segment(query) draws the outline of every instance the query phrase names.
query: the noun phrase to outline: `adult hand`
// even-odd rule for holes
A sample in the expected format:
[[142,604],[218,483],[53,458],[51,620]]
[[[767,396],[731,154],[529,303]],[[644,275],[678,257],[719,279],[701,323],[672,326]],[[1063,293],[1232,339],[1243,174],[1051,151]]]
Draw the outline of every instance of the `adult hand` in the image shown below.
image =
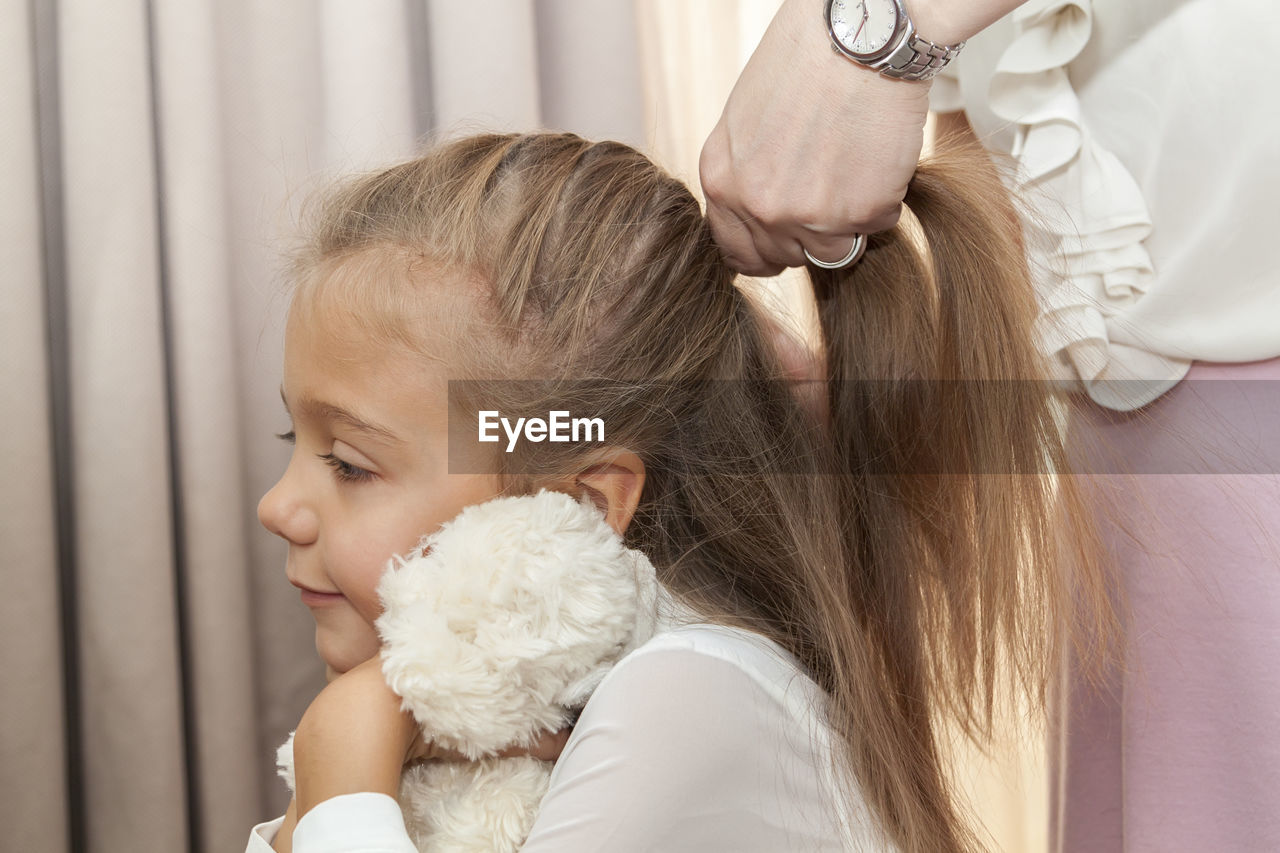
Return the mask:
[[728,264],[749,275],[774,275],[784,267],[804,265],[804,248],[820,260],[835,261],[847,255],[856,234],[885,230],[896,224],[908,183],[919,161],[931,83],[888,79],[833,52],[825,27],[820,0],[786,0],[736,83],[720,119],[701,152],[700,171],[711,226]]

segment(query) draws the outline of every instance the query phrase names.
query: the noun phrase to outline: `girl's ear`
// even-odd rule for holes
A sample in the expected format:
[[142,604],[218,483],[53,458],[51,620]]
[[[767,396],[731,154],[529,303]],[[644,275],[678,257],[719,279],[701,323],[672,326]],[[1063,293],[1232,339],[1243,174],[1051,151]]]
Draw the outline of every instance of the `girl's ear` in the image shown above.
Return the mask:
[[612,455],[605,462],[591,466],[573,477],[570,491],[576,495],[585,490],[595,504],[605,515],[607,523],[620,535],[624,533],[638,505],[645,479],[645,465],[634,452],[612,447],[608,452]]

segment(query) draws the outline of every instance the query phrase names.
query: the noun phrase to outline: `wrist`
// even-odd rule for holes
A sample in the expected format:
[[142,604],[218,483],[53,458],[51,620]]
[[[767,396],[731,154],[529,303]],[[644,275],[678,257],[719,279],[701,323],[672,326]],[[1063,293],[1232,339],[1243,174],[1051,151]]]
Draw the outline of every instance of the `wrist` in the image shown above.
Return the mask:
[[385,684],[377,667],[363,665],[337,679],[325,687],[304,713],[294,736],[294,748],[297,813],[300,817],[320,802],[342,794],[372,792],[396,796],[408,746],[416,736],[417,726],[411,715],[400,710],[400,699]]

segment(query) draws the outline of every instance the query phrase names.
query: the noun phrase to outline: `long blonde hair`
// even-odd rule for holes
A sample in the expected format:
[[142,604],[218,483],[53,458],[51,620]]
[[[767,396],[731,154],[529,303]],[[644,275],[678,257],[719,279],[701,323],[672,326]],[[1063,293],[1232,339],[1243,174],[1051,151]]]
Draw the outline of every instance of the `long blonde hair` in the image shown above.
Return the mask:
[[[411,306],[421,302],[423,270],[450,271],[472,283],[473,315],[453,363],[474,400],[503,411],[547,413],[550,393],[610,425],[609,443],[635,452],[647,466],[643,493],[624,538],[650,557],[665,584],[709,618],[755,630],[787,649],[828,696],[826,715],[840,748],[833,759],[888,835],[905,851],[956,851],[982,848],[947,782],[939,726],[950,721],[979,741],[991,735],[991,710],[1001,684],[1014,683],[1039,702],[1061,642],[1105,635],[1111,617],[1078,494],[1069,476],[1049,394],[1031,338],[1035,307],[1013,208],[982,152],[954,148],[921,165],[910,186],[904,223],[872,238],[865,257],[848,271],[810,270],[825,340],[828,421],[801,404],[788,384],[759,312],[722,260],[698,202],[686,187],[630,147],[563,134],[478,135],[434,147],[417,159],[342,184],[321,201],[299,262],[298,281],[316,280],[308,271],[371,251],[404,264],[403,275],[371,276],[359,298],[384,320],[368,326],[412,342]],[[542,443],[500,457],[510,490],[523,491],[582,467],[591,446]],[[537,383],[509,383],[513,364]]]

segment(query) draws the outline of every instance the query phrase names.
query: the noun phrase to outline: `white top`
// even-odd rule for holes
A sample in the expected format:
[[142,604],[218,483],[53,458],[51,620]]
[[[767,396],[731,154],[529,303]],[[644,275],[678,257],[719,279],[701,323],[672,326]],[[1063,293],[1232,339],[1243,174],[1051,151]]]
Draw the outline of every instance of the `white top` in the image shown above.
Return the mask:
[[[821,693],[779,646],[749,631],[707,624],[678,626],[659,634],[619,662],[603,680],[584,709],[553,772],[549,789],[522,853],[620,853],[661,850],[665,853],[778,853],[782,851],[892,851],[873,828],[863,802],[848,804],[843,811],[832,806],[828,732],[820,722]],[[295,853],[415,853],[394,799],[378,794],[353,794],[323,801],[299,821],[292,841]],[[245,853],[266,853],[283,818],[254,827]]]
[[[1277,163],[1280,116],[1274,89],[1274,55],[1280,47],[1280,8],[1254,0],[1032,0],[969,42],[932,90],[933,107],[940,112],[963,108],[985,146],[1014,155],[1040,227],[1032,229],[1031,257],[1038,270],[1042,349],[1053,356],[1062,378],[1080,382],[1101,405],[1132,409],[1162,394],[1185,374],[1192,360],[1243,363],[1280,356],[1280,266],[1274,255],[1280,236],[1280,168]],[[1146,383],[1106,383],[1112,379],[1143,379]]]

